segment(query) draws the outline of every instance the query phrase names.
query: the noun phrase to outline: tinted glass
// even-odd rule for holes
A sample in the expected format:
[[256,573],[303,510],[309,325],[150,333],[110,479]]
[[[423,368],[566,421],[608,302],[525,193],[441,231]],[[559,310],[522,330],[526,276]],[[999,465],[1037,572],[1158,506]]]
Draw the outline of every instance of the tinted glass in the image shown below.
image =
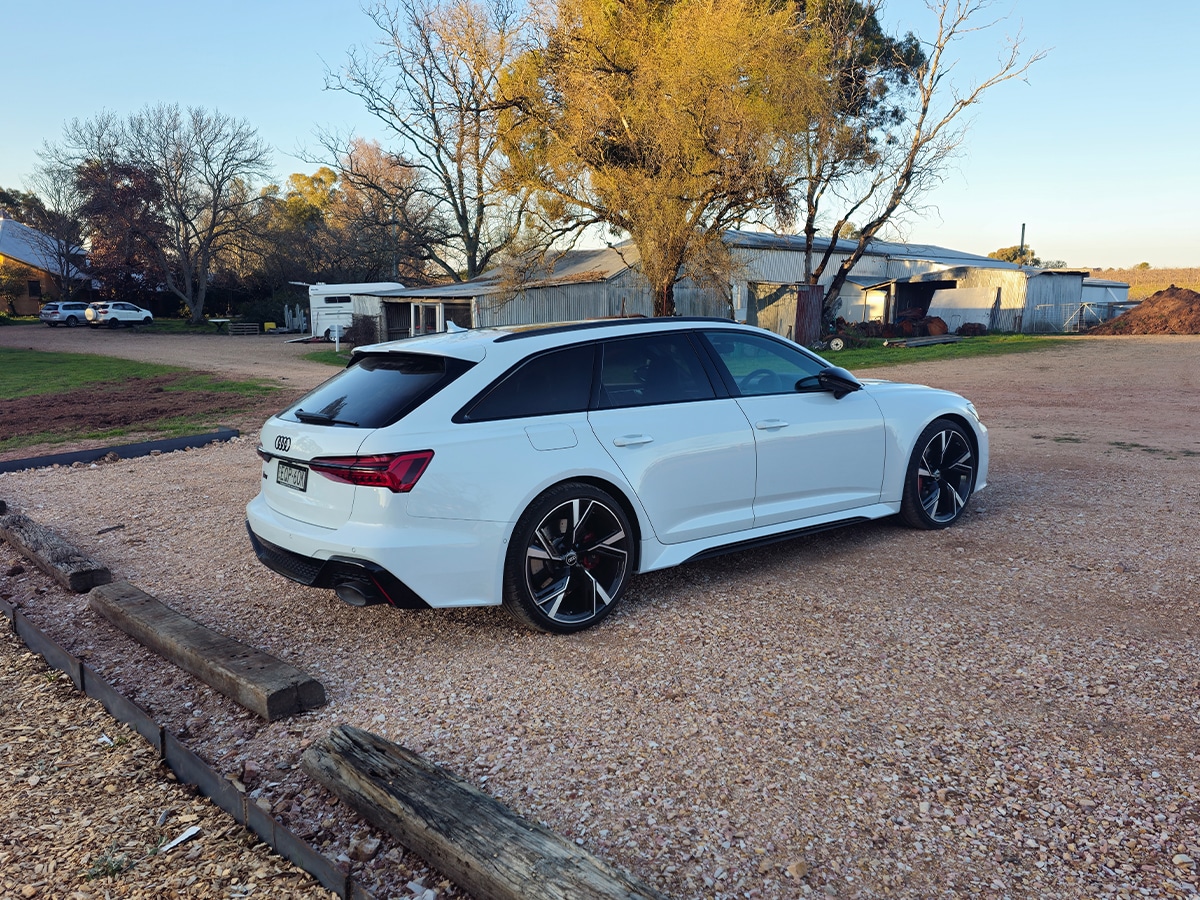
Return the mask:
[[585,411],[589,405],[595,351],[593,345],[579,345],[540,355],[524,362],[502,379],[467,410],[464,419],[478,421],[537,416]]
[[715,398],[715,392],[693,347],[686,334],[672,333],[612,341],[603,344],[603,365],[599,407],[613,408],[694,401]]
[[788,344],[762,335],[733,333],[726,331],[713,331],[705,334],[727,370],[737,391],[744,396],[791,392],[816,387],[815,375],[827,366],[821,361]]
[[365,356],[308,394],[279,417],[292,421],[369,428],[379,428],[396,422],[469,369],[472,364],[457,359],[421,354],[380,354]]

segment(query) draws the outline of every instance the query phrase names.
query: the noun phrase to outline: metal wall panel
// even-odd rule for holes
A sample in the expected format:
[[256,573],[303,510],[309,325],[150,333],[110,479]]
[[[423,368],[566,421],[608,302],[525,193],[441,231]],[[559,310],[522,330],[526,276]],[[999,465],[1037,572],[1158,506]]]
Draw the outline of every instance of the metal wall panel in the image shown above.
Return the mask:
[[1028,279],[1024,330],[1028,332],[1055,333],[1078,330],[1083,302],[1083,277],[1081,273],[1040,273]]

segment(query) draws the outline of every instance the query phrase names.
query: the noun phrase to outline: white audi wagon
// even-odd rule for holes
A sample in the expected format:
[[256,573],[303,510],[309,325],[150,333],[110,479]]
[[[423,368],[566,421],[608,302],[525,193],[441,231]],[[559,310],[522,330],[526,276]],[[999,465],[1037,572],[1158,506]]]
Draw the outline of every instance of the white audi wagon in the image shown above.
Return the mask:
[[444,333],[357,348],[347,368],[265,423],[261,433],[262,489],[247,507],[247,525],[255,552],[266,566],[299,583],[329,590],[356,606],[381,601],[404,609],[503,604],[521,621],[543,631],[570,633],[594,625],[610,613],[635,574],[858,521],[896,515],[913,528],[938,529],[955,523],[988,476],[988,434],[972,404],[954,393],[916,385],[859,379],[771,332],[718,319],[640,319]]

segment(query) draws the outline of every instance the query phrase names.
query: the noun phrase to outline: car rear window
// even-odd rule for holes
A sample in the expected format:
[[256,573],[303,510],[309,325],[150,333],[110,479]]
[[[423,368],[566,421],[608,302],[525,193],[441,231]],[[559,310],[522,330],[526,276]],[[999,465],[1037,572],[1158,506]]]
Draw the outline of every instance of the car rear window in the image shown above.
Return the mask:
[[339,374],[307,394],[297,403],[279,415],[285,420],[345,427],[380,428],[397,422],[472,367],[473,363],[450,357],[423,354],[390,353],[367,355],[359,358]]

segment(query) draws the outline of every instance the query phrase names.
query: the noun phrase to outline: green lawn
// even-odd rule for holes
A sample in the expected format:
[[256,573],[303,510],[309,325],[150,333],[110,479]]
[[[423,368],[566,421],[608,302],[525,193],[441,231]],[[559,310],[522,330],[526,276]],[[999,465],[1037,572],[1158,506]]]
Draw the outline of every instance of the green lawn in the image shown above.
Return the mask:
[[884,347],[882,339],[871,339],[866,347],[839,351],[819,351],[820,355],[832,364],[851,371],[920,362],[1030,352],[1065,346],[1080,339],[1074,336],[1056,335],[1051,336],[1031,335],[988,335],[966,338],[956,343],[936,344],[920,347]]

